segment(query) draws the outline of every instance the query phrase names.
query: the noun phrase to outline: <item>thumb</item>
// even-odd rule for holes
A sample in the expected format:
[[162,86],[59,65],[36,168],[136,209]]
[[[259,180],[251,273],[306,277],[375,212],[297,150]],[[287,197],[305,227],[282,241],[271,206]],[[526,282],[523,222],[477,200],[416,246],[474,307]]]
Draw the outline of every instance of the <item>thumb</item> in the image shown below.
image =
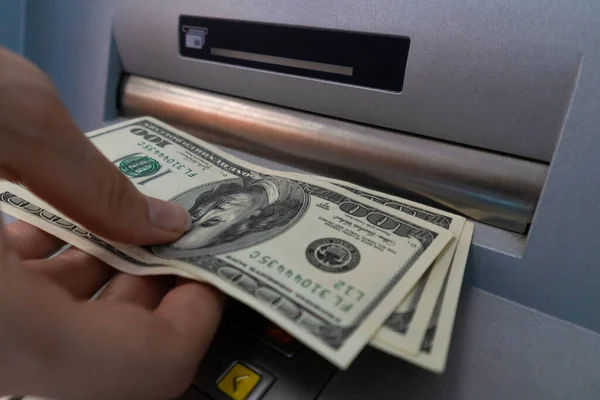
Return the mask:
[[10,69],[0,69],[11,72],[11,80],[0,79],[0,172],[10,179],[24,183],[29,189],[71,219],[97,234],[110,240],[136,245],[164,243],[175,240],[190,227],[190,217],[186,210],[174,204],[145,196],[111,163],[100,152],[79,130],[62,103],[56,90],[43,73],[29,63],[12,56]]

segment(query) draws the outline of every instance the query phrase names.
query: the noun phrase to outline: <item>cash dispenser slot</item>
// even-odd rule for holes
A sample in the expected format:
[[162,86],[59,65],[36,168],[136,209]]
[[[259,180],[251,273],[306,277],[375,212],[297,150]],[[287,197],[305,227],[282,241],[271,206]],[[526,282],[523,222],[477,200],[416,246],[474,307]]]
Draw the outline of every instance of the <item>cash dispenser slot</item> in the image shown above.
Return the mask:
[[420,137],[412,134],[376,128],[280,107],[177,85],[133,75],[125,75],[122,80],[120,92],[120,111],[124,116],[151,115],[177,126],[205,140],[293,165],[321,174],[353,181],[362,185],[424,202],[454,211],[481,222],[518,233],[525,233],[532,219],[548,170],[547,164]]

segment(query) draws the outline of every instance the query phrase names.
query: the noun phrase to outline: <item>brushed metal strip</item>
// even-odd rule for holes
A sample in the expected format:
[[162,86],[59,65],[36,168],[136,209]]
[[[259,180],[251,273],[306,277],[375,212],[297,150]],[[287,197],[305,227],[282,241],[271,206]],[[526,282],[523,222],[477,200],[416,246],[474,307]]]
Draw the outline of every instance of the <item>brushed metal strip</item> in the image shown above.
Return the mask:
[[353,67],[330,64],[283,57],[274,56],[254,53],[221,48],[211,47],[210,52],[212,55],[266,63],[284,66],[289,66],[304,69],[339,74],[349,76],[353,76]]
[[121,112],[126,116],[151,115],[182,128],[188,132],[208,141],[291,164],[322,174],[335,177],[449,209],[485,223],[523,234],[530,223],[547,174],[548,165],[422,138],[413,135],[379,129],[302,112],[180,86],[137,76],[124,76],[121,89]]

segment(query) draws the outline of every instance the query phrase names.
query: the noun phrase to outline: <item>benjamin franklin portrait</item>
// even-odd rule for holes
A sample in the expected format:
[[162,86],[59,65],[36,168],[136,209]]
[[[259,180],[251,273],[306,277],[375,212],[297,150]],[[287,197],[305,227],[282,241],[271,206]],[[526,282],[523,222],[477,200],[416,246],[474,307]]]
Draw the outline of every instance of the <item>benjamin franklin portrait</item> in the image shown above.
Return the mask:
[[305,195],[301,187],[289,179],[273,176],[252,180],[242,180],[230,183],[223,183],[208,190],[193,191],[187,195],[189,201],[194,200],[188,209],[192,219],[192,226],[182,237],[169,245],[152,247],[153,251],[158,255],[170,258],[177,258],[193,255],[224,251],[230,251],[250,245],[266,236],[273,237],[288,227],[299,215],[305,203]]

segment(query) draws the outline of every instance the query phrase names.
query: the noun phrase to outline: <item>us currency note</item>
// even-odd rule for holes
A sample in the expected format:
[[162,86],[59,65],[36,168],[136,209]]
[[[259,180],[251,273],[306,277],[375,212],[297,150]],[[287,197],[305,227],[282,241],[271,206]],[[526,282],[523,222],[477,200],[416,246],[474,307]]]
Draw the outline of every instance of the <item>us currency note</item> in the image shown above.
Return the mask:
[[57,211],[21,186],[3,182],[0,202],[5,212],[41,228],[123,271],[136,274],[176,274],[208,282],[264,315],[342,369],[346,368],[420,278],[452,238],[452,233],[433,224],[381,205],[326,182],[308,178],[298,179],[242,161],[202,141],[151,118],[143,117],[86,134],[90,141],[145,194],[180,204],[190,212],[193,222],[191,229],[173,243],[146,247],[129,246],[104,240]]
[[467,221],[461,233],[450,268],[445,278],[443,286],[436,302],[434,313],[431,317],[428,330],[422,342],[418,354],[405,352],[383,343],[379,343],[373,346],[390,354],[436,373],[441,373],[445,370],[458,303],[470,246],[474,230],[474,224]]
[[390,352],[413,354],[418,355],[427,332],[436,328],[430,324],[438,321],[431,319],[456,249],[458,239],[465,223],[465,218],[454,214],[405,199],[365,188],[352,183],[323,177],[318,177],[328,182],[383,205],[434,224],[453,233],[455,238],[443,251],[438,257],[431,268],[427,271],[399,306],[388,318],[383,326],[371,341],[371,344],[379,348],[384,347]]

